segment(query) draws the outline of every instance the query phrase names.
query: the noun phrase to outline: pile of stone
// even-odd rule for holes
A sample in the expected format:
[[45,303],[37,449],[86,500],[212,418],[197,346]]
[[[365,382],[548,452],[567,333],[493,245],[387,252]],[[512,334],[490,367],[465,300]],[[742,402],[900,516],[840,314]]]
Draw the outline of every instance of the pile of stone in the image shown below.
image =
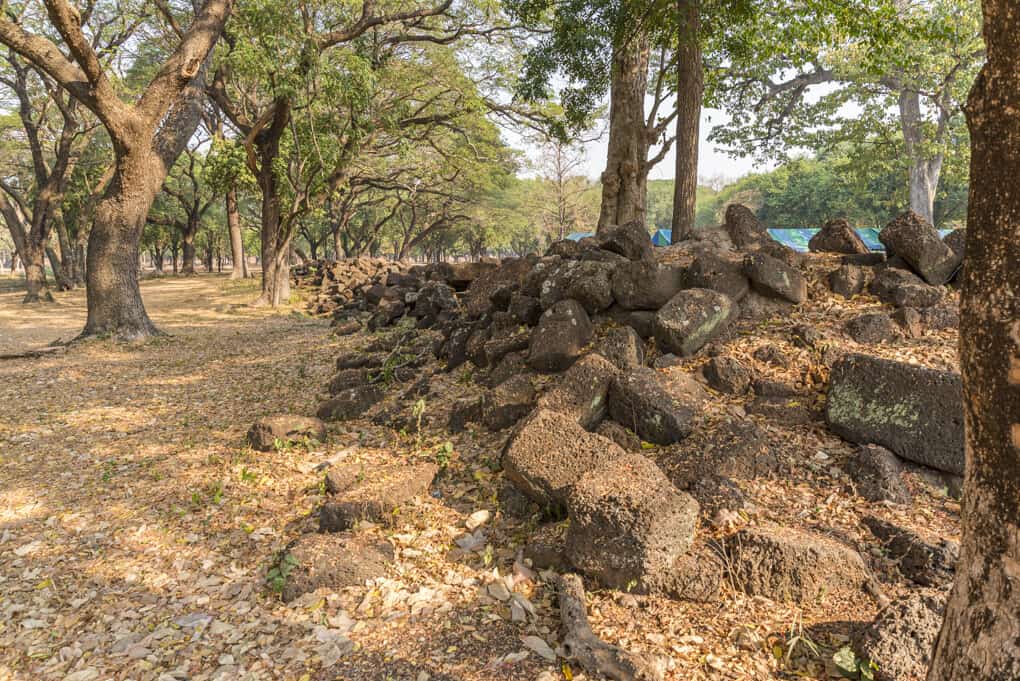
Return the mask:
[[[548,542],[539,531],[524,553],[536,566],[576,571],[606,587],[697,600],[715,600],[722,584],[778,600],[814,603],[840,593],[878,588],[857,548],[823,533],[760,523],[722,537],[703,528],[744,503],[739,481],[775,475],[785,467],[783,449],[750,414],[784,425],[823,426],[861,448],[845,466],[855,493],[871,501],[906,505],[912,497],[903,475],[910,468],[935,474],[948,488],[958,487],[963,468],[962,398],[959,375],[861,354],[838,354],[832,359],[824,411],[812,407],[823,395],[764,377],[737,359],[717,353],[739,320],[779,315],[808,300],[803,256],[773,241],[748,209],[731,205],[723,225],[690,242],[654,252],[642,224],[621,225],[591,239],[555,242],[545,254],[495,262],[444,263],[406,268],[394,263],[356,261],[317,276],[331,304],[337,334],[368,330],[363,346],[341,356],[315,420],[270,419],[253,429],[250,439],[268,450],[291,438],[322,438],[325,422],[365,418],[409,433],[425,424],[458,432],[472,426],[507,434],[501,457],[505,480],[548,520],[569,519],[564,534]],[[871,255],[844,221],[827,224],[811,248],[843,252],[845,262],[829,279],[852,295],[868,290],[898,309],[848,324],[859,338],[883,337],[888,322],[903,325],[913,310],[928,327],[954,322],[943,287],[958,268],[957,250],[951,259],[931,241],[930,226],[907,214],[882,231],[891,259]],[[431,463],[392,468],[335,467],[328,474],[319,535],[298,540],[291,552],[325,556],[326,544],[347,555],[359,546],[358,523],[391,523],[428,493],[437,469]],[[875,521],[867,526],[907,578],[926,588],[943,587],[951,579],[957,549]],[[342,586],[379,570],[392,550],[376,545],[361,548],[368,558],[347,569],[312,559],[299,584]],[[899,627],[899,613],[917,614],[916,604],[894,602],[858,643],[877,658],[896,646],[882,632]],[[413,406],[431,394],[440,372],[454,372],[467,390],[425,414]],[[712,391],[748,400],[735,419],[702,426]],[[820,347],[819,329],[801,324],[786,339],[795,346]],[[763,346],[753,356],[765,365],[784,361],[777,349]],[[685,370],[686,358],[701,357],[698,375]],[[473,550],[470,534],[460,549]]]
[[316,315],[328,314],[358,306],[360,302],[370,296],[375,297],[374,291],[390,282],[403,280],[412,268],[405,264],[383,258],[361,257],[342,261],[315,260],[292,268],[291,275],[295,286],[311,292],[309,310]]
[[914,212],[907,212],[889,223],[878,235],[886,250],[885,254],[870,253],[844,219],[827,223],[810,242],[812,250],[843,253],[842,264],[829,274],[829,285],[833,292],[848,299],[865,292],[894,307],[894,313],[869,313],[848,321],[846,333],[860,344],[889,342],[902,335],[911,338],[921,337],[927,331],[937,331],[958,326],[958,310],[946,297],[945,285],[957,280],[961,270],[965,247],[965,232],[958,230],[941,239],[937,230]]

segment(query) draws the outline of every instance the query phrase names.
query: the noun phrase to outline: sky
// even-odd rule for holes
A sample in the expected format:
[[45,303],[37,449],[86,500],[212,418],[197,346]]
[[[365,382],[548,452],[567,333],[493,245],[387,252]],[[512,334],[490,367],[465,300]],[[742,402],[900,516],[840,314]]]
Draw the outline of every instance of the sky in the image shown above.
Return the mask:
[[[755,166],[751,158],[734,158],[720,150],[707,139],[712,128],[727,120],[726,114],[720,110],[704,109],[700,129],[699,162],[699,178],[706,180],[724,180],[723,184],[727,184],[751,172],[766,170],[773,166]],[[601,138],[584,144],[585,158],[582,171],[584,175],[596,181],[605,169],[608,136],[604,133]],[[665,158],[653,168],[650,174],[650,179],[672,179],[675,175],[675,150],[671,148]],[[523,148],[529,157],[534,159],[538,157],[538,149],[533,145],[525,142],[515,135],[509,134],[511,144],[518,148]],[[521,174],[525,176],[534,176],[535,170],[525,168]]]

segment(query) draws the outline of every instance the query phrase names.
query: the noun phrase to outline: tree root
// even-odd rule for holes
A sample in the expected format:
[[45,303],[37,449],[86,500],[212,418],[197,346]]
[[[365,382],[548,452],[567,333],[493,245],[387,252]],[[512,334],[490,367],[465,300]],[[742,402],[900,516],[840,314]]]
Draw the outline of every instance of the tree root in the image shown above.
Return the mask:
[[578,664],[590,674],[600,674],[617,681],[661,681],[665,674],[665,659],[630,653],[619,647],[605,643],[594,634],[587,617],[585,592],[581,578],[575,574],[567,574],[556,578],[561,619],[566,633],[563,644],[566,658]]

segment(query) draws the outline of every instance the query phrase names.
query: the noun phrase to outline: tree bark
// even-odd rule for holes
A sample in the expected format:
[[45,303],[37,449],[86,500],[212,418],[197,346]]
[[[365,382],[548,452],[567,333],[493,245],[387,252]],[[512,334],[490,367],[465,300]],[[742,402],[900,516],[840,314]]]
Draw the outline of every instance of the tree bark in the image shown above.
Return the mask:
[[961,364],[964,392],[966,440],[966,467],[962,514],[962,546],[954,584],[928,676],[929,681],[1006,681],[1020,678],[1020,399],[1020,247],[1020,187],[1015,180],[1020,172],[1020,41],[1020,6],[1013,0],[984,0],[984,33],[989,59],[974,84],[966,109],[972,149],[967,248],[961,308]]
[[22,303],[53,302],[53,297],[47,285],[45,270],[45,248],[36,245],[27,240],[22,256],[22,261],[25,269],[26,283],[26,294]]
[[282,99],[277,101],[271,124],[255,136],[258,156],[257,179],[262,198],[261,233],[261,248],[263,275],[261,296],[254,304],[276,307],[288,300],[290,295],[289,258],[291,235],[283,225],[278,182],[274,166],[280,151],[280,143],[290,117],[289,102]]
[[671,243],[678,243],[693,236],[696,214],[700,121],[704,88],[702,53],[700,43],[700,0],[678,0],[678,11],[681,18],[678,47],[676,169],[672,221]]
[[938,154],[929,158],[924,152],[924,121],[918,92],[902,90],[899,97],[899,108],[901,125],[909,167],[909,193],[910,209],[934,225],[934,203],[943,162],[943,154]]
[[88,246],[86,280],[87,286],[88,316],[82,336],[113,335],[128,340],[154,335],[158,332],[145,310],[138,283],[138,256],[140,239],[150,207],[167,172],[160,158],[152,151],[123,154],[117,161],[116,169],[104,195],[97,206]]
[[231,256],[233,264],[230,279],[239,279],[248,277],[247,265],[245,257],[238,207],[236,186],[232,184],[226,193],[226,212],[231,248]]
[[197,255],[195,241],[199,225],[199,220],[197,216],[189,216],[182,231],[183,253],[183,259],[181,273],[186,276],[190,276],[195,274],[195,262]]
[[645,108],[649,60],[649,44],[647,35],[638,32],[627,44],[617,48],[612,67],[610,99],[610,119],[606,169],[602,175],[602,199],[597,229],[600,234],[610,227],[634,220],[644,222],[646,210],[648,145],[646,129]]

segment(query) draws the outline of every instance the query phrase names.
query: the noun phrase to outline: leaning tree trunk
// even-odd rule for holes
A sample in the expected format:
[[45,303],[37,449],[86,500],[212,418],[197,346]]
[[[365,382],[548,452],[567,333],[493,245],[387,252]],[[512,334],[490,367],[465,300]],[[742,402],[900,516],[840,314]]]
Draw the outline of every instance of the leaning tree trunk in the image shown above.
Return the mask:
[[702,53],[699,40],[700,26],[700,0],[678,0],[678,11],[684,22],[679,32],[678,55],[678,102],[676,157],[676,174],[674,191],[671,242],[676,243],[690,238],[693,234],[695,225],[698,169],[700,120],[704,88]]
[[244,251],[238,206],[236,186],[232,184],[226,194],[225,205],[231,248],[231,256],[233,263],[230,279],[248,278],[247,265]]
[[649,60],[648,37],[640,33],[631,37],[629,43],[618,48],[613,59],[610,98],[610,119],[606,169],[602,175],[602,199],[597,229],[600,233],[612,226],[635,220],[644,222],[646,208],[648,143],[645,122],[645,100]]
[[82,337],[113,334],[122,339],[136,339],[158,334],[145,309],[138,284],[138,265],[139,243],[150,207],[165,178],[165,169],[158,156],[151,151],[128,153],[117,159],[114,174],[102,199],[98,203],[88,245],[86,272],[88,315]]
[[1020,385],[1020,243],[1020,115],[1020,6],[1013,0],[984,0],[984,32],[989,58],[973,87],[966,109],[972,149],[966,260],[961,308],[961,368],[963,376],[966,436],[966,471],[962,515],[962,545],[953,588],[928,677],[929,681],[1011,680],[1020,678]]

